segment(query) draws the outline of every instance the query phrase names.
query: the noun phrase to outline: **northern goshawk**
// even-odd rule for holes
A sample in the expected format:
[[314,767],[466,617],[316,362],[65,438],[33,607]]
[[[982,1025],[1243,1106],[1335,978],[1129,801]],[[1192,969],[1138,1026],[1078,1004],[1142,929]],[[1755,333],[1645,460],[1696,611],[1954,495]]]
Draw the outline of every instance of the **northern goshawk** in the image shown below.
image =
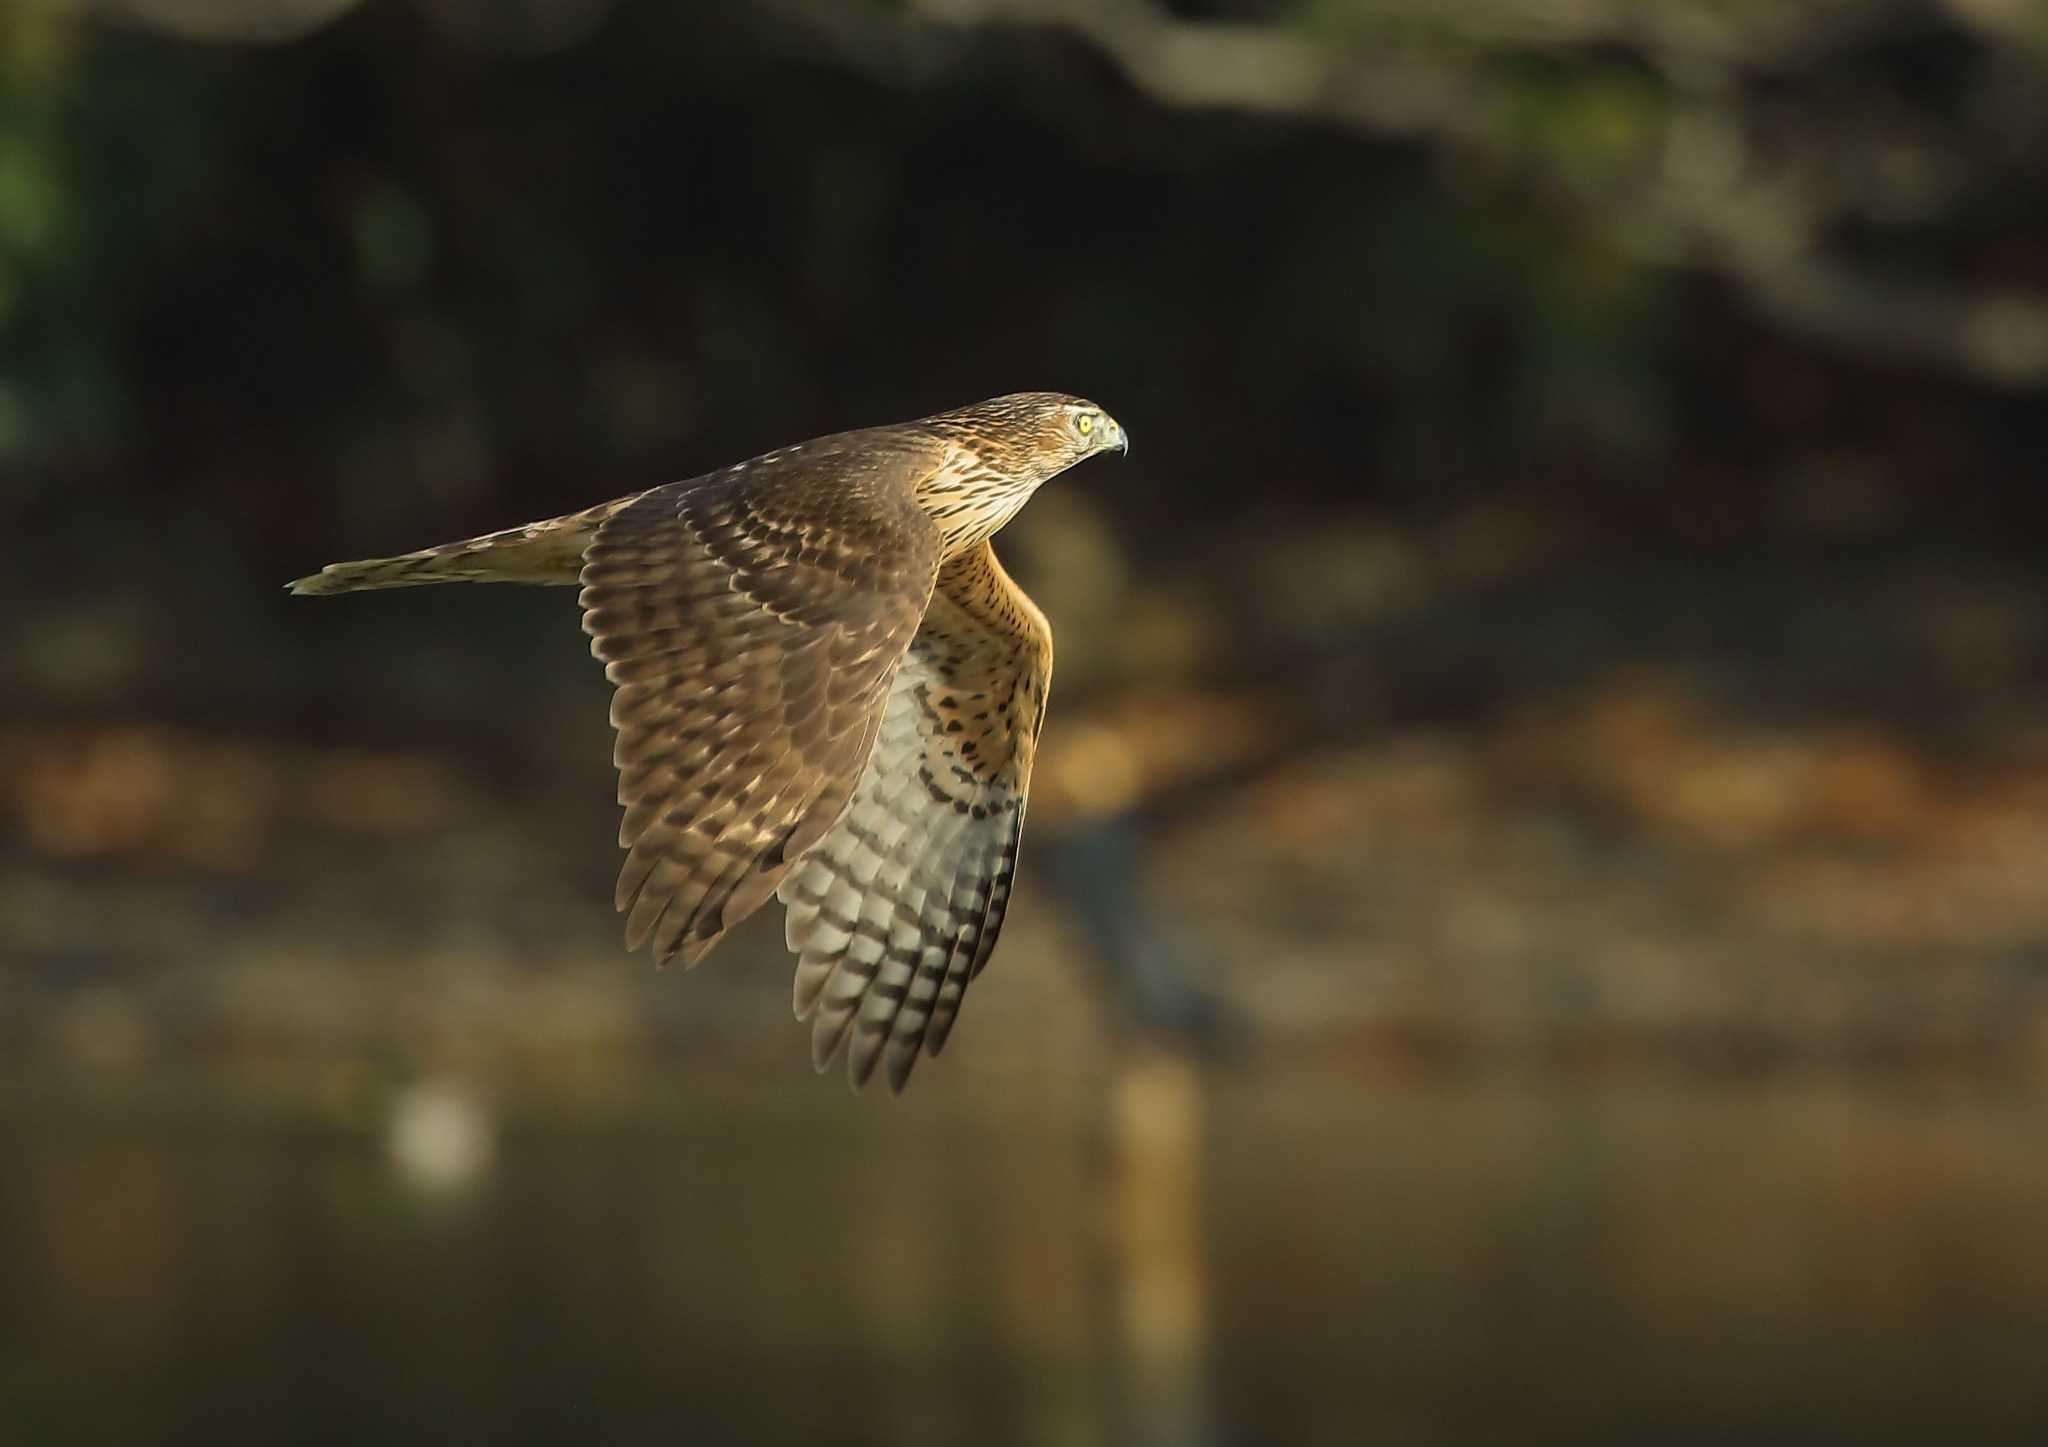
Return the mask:
[[900,1091],[921,1052],[940,1053],[969,984],[986,965],[1004,919],[1053,657],[1046,618],[1002,569],[989,541],[1042,483],[1097,452],[1127,449],[1123,428],[1095,404],[1063,394],[1022,392],[906,423],[825,436],[563,517],[386,559],[335,564],[290,585],[293,593],[316,594],[456,581],[580,584],[584,626],[611,682],[625,862],[616,891],[629,949],[650,940],[656,960],[694,963],[773,894],[786,906],[786,942],[797,955],[795,1013],[812,1021],[813,1061],[822,1071],[844,1044],[856,1087],[880,1067]]

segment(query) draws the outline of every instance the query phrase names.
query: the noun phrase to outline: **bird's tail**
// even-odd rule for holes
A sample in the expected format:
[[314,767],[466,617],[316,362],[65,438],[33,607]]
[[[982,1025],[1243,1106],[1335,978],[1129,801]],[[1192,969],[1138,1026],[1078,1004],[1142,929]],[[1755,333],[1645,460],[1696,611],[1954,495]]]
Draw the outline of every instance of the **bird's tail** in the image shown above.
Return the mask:
[[288,584],[291,594],[314,595],[453,582],[510,582],[546,585],[577,584],[585,551],[599,524],[631,499],[621,499],[581,512],[391,557],[337,563]]

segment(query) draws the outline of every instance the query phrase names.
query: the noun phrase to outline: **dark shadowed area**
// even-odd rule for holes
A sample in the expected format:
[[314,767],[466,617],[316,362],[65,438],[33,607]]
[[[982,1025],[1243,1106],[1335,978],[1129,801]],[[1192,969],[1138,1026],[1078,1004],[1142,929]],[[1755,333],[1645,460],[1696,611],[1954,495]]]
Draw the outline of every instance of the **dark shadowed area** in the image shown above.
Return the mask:
[[[0,1444],[572,1442],[1182,1444],[2039,1443],[2048,1426],[2048,11],[2012,0],[757,0],[16,0],[0,17],[0,878]],[[1048,485],[997,542],[1056,629],[1059,659],[1010,923],[947,1048],[897,1100],[810,1073],[774,907],[687,974],[621,949],[608,697],[567,589],[456,588],[290,599],[293,576],[566,512],[812,436],[1042,387],[1100,400],[1133,443]]]

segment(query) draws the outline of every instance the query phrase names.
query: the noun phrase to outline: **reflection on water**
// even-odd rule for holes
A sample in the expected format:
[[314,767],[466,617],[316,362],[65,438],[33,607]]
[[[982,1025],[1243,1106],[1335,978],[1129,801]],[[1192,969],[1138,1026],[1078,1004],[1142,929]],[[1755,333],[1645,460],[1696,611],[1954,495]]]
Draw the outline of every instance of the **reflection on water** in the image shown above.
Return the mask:
[[[890,1102],[808,1080],[660,1079],[567,1103],[433,1082],[372,1129],[281,1088],[257,1111],[247,1079],[138,1077],[10,1081],[0,1123],[0,1442],[870,1441],[884,1443],[2039,1441],[2048,1411],[2048,1115],[2040,1095],[2013,1087],[1903,1086],[1860,1079],[1410,1079],[1325,1071],[1206,1076],[1167,1059],[1132,1058],[1117,1076],[971,1082]],[[436,1175],[436,1140],[466,1163],[467,1175]]]

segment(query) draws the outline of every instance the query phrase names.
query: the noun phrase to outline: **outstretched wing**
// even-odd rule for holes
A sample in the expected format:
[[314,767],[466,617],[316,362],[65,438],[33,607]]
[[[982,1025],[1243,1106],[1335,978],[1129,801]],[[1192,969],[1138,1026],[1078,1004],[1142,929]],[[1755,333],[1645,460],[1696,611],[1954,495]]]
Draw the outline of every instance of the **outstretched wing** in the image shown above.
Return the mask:
[[1006,911],[1052,660],[1051,634],[1039,609],[1009,580],[986,541],[943,568],[925,620],[893,682],[877,739],[851,804],[836,826],[780,884],[789,946],[800,955],[794,991],[797,1017],[813,1019],[813,1059],[821,1071],[845,1043],[853,1084],[863,1084],[883,1060],[891,1087],[902,1089],[922,1049],[937,1056],[954,1022],[965,989],[989,960]]
[[726,931],[763,903],[793,864],[829,831],[846,807],[872,746],[897,669],[925,611],[937,570],[938,533],[912,499],[912,482],[943,459],[935,441],[885,429],[822,440],[643,494],[599,525],[582,567],[584,627],[613,684],[622,845],[629,851],[616,891],[630,949],[651,938],[656,959],[696,963]]

